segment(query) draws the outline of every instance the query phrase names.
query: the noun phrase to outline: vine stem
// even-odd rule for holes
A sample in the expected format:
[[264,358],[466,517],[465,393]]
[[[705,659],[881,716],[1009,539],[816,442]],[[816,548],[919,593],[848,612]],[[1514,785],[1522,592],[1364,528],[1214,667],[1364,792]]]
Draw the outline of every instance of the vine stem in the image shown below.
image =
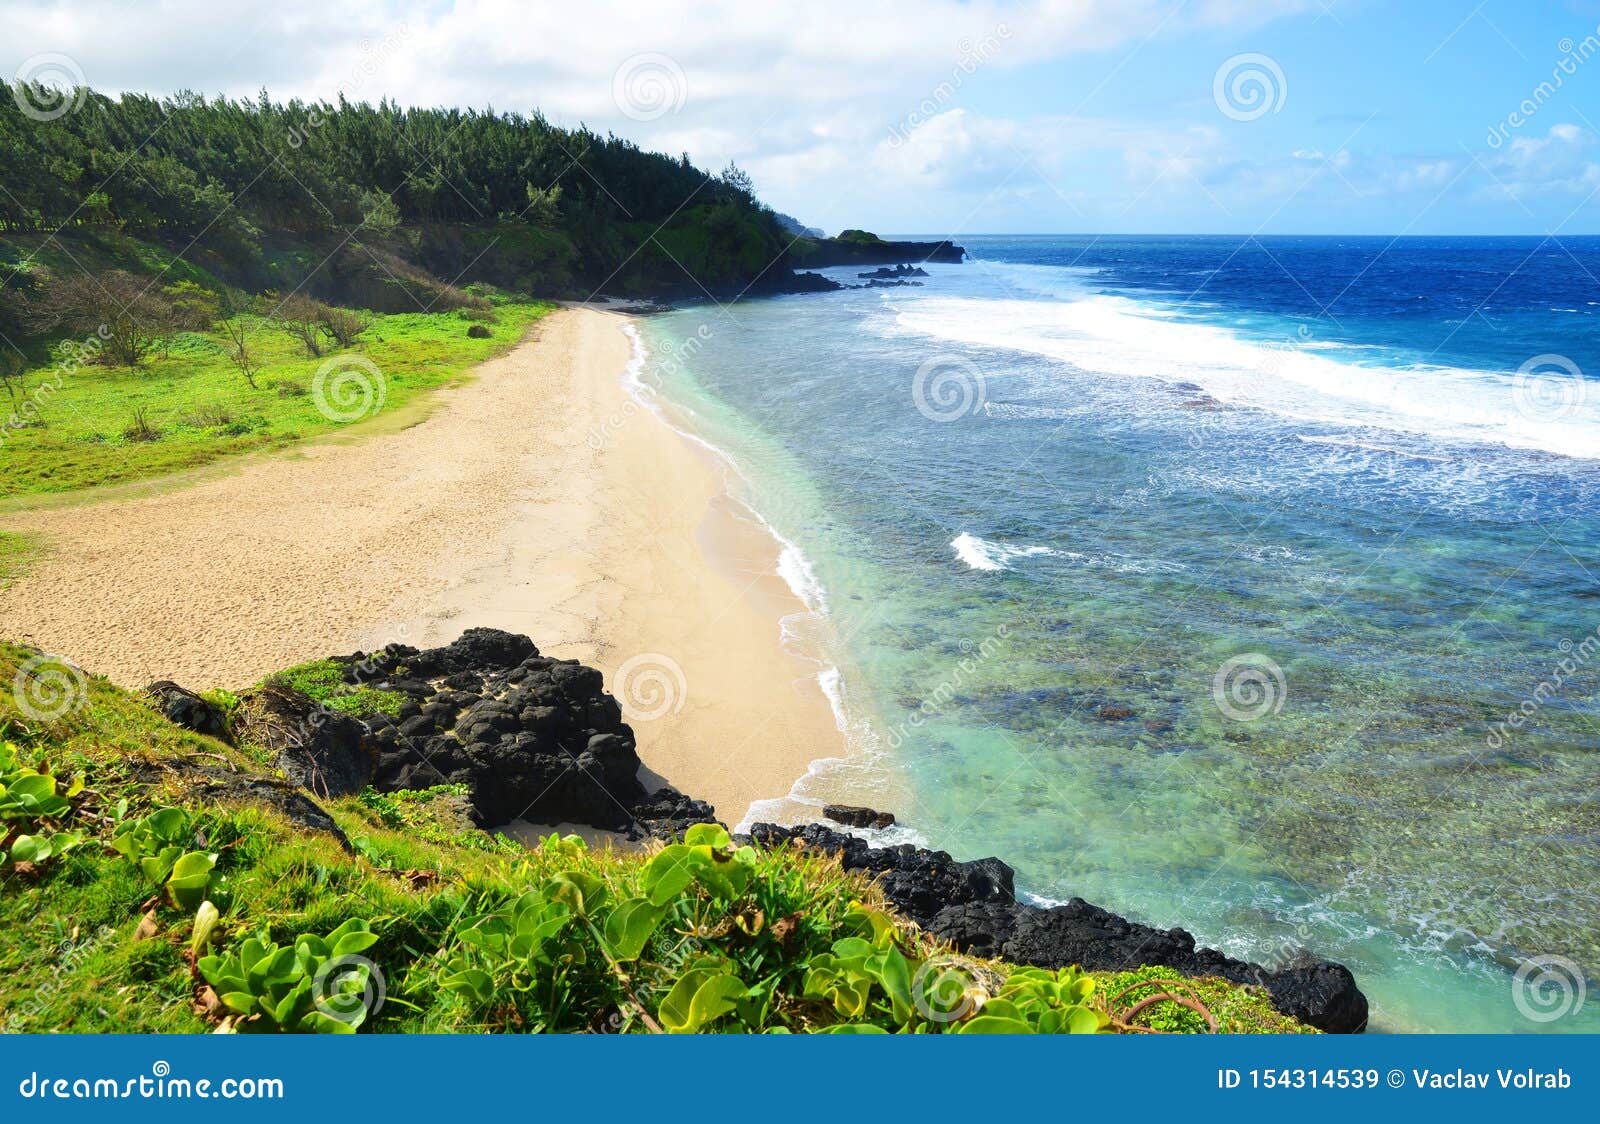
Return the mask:
[[652,1033],[663,1034],[664,1030],[646,1008],[634,990],[629,976],[613,956],[602,935],[591,919],[585,916],[584,921],[606,959],[608,965],[636,1010],[641,1020]]

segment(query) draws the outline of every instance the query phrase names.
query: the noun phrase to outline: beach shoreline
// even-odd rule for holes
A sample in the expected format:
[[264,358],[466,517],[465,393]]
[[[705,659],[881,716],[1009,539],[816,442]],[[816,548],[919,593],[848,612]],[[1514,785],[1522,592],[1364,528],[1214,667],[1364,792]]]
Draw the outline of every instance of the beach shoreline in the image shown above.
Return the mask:
[[3,529],[37,535],[47,546],[24,575],[0,592],[0,634],[29,642],[131,688],[169,677],[194,689],[243,687],[282,667],[357,648],[443,644],[471,626],[491,626],[526,634],[547,654],[600,667],[634,728],[645,767],[667,782],[714,804],[723,819],[736,823],[753,802],[782,798],[817,759],[842,755],[846,747],[812,662],[782,646],[782,620],[808,611],[777,573],[781,543],[732,498],[715,457],[628,394],[622,377],[637,356],[622,316],[589,308],[567,308],[547,315],[515,350],[478,368],[471,382],[439,392],[437,407],[415,426],[353,442],[319,443],[172,491],[5,514]]

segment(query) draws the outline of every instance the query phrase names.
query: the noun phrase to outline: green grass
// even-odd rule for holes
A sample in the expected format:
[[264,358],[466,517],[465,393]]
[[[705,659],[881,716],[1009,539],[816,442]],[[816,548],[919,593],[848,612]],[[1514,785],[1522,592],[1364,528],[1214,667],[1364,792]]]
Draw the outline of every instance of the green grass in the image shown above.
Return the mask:
[[344,675],[346,666],[331,659],[324,659],[303,664],[271,675],[265,681],[268,685],[289,687],[302,692],[331,710],[356,716],[377,713],[396,718],[407,696],[397,692],[387,691],[364,685],[354,687],[346,681]]
[[28,562],[37,549],[35,542],[31,536],[16,533],[0,531],[0,591],[24,573]]
[[[20,819],[0,798],[0,848],[21,833],[70,828],[86,835],[80,846],[28,870],[8,862],[0,873],[0,1026],[27,1032],[207,1032],[218,1021],[187,959],[197,922],[128,858],[109,847],[117,826],[167,806],[190,811],[188,846],[217,855],[208,895],[221,910],[205,948],[219,958],[239,953],[253,937],[287,946],[355,920],[369,926],[376,940],[362,951],[382,974],[387,1000],[361,1028],[385,1033],[612,1029],[637,1032],[668,1021],[676,985],[697,973],[729,972],[754,990],[745,1007],[710,1014],[706,1029],[819,1030],[846,1024],[948,1031],[954,1024],[892,1014],[887,993],[875,992],[865,1010],[847,1012],[809,987],[814,973],[874,921],[876,949],[901,948],[913,964],[946,963],[950,951],[893,916],[876,887],[823,854],[785,849],[748,853],[748,881],[726,892],[698,879],[665,897],[666,916],[634,954],[615,959],[611,918],[660,887],[660,846],[637,852],[598,851],[552,837],[532,850],[474,831],[460,823],[461,786],[343,798],[325,805],[353,846],[296,825],[244,786],[274,783],[254,754],[174,727],[137,697],[92,676],[69,692],[75,704],[54,717],[24,713],[12,691],[0,692],[0,739],[17,745],[24,764],[53,776],[72,806],[51,825]],[[556,942],[498,959],[467,938],[527,903],[571,902],[578,891],[586,905]],[[1215,980],[1184,982],[1230,1032],[1300,1032],[1260,992]],[[1177,1032],[1201,1030],[1201,1017],[1165,1000],[1142,1011],[1135,1025]],[[953,960],[992,993],[1018,970],[1002,962]],[[1132,982],[1171,977],[1165,969],[1094,976],[1096,994],[1110,997]],[[12,683],[30,651],[0,642],[0,683]],[[457,985],[480,964],[492,985],[485,995]],[[737,856],[711,848],[700,861],[733,870]],[[301,683],[319,679],[299,668]]]
[[[0,482],[0,498],[18,500],[164,476],[244,453],[284,448],[352,426],[350,422],[323,413],[313,392],[320,365],[343,356],[357,356],[374,365],[381,376],[382,410],[360,416],[357,422],[379,426],[404,420],[427,392],[455,380],[475,365],[510,348],[552,305],[543,302],[503,301],[497,304],[488,339],[469,338],[466,330],[476,322],[456,312],[378,315],[352,349],[311,359],[285,333],[257,317],[247,317],[250,341],[262,366],[253,389],[227,357],[221,333],[184,333],[175,338],[165,354],[154,354],[138,367],[38,365],[19,376],[19,396],[41,403],[36,422],[4,432],[5,473]],[[131,430],[141,415],[155,439],[142,439]],[[334,405],[359,414],[358,399],[335,400]]]

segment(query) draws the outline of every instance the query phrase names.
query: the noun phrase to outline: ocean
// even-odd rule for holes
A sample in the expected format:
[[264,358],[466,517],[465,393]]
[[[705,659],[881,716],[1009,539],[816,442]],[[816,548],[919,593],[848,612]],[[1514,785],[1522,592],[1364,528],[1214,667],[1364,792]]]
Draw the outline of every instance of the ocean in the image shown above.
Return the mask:
[[1600,608],[1600,239],[1009,237],[960,238],[972,257],[909,286],[692,306],[642,320],[638,390],[731,459],[738,496],[786,543],[781,569],[811,610],[784,622],[784,642],[813,657],[851,747],[753,813],[781,819],[831,798],[888,806],[903,822],[884,837],[1012,863],[1020,890],[1042,902],[1081,898],[1249,959],[1279,965],[1301,948],[1347,963],[1372,1001],[1375,1030],[1600,1031],[1600,1024]]

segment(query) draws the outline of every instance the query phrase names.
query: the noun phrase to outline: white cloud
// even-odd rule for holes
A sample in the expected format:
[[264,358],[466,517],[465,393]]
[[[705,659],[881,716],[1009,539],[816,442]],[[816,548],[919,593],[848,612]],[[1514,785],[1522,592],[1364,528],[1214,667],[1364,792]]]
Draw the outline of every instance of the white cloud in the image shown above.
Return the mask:
[[[98,0],[63,3],[13,0],[0,9],[0,62],[9,74],[32,53],[57,52],[73,57],[96,88],[164,93],[182,89],[252,98],[263,86],[277,97],[331,97],[341,89],[355,101],[391,97],[403,104],[485,106],[526,112],[537,109],[561,124],[585,123],[718,168],[732,158],[755,170],[764,195],[792,208],[854,190],[852,180],[894,125],[956,107],[938,99],[966,59],[1000,71],[1082,52],[1132,48],[1150,35],[1176,36],[1195,27],[1253,26],[1308,6],[1309,0],[936,0],[821,0],[796,8],[719,0],[593,0],[579,6],[502,0],[457,0],[441,4],[356,0],[334,6],[310,0],[250,0],[222,5],[205,0],[163,0],[155,6]],[[1006,137],[955,119],[926,136],[897,169],[925,182],[974,177],[1004,168]],[[641,54],[670,60],[668,109],[643,115],[612,96],[617,70]]]

